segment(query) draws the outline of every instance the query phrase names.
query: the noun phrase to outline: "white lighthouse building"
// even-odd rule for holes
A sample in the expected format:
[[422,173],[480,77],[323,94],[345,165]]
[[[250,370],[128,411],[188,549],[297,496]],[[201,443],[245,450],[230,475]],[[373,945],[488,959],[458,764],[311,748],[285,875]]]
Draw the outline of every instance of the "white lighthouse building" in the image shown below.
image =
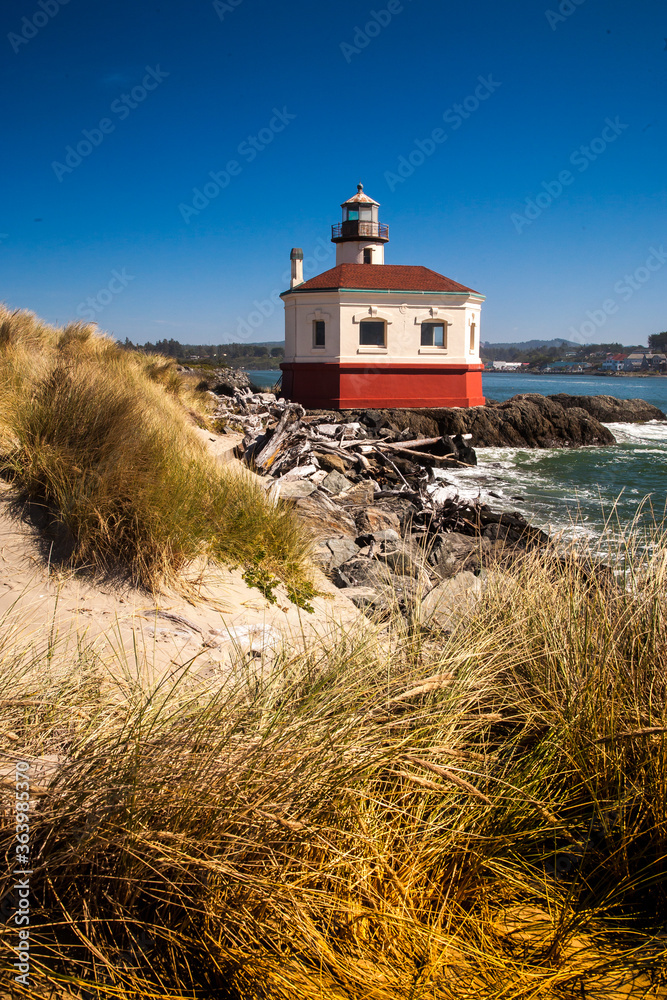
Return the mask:
[[379,222],[379,204],[365,194],[360,183],[356,194],[342,205],[342,221],[332,227],[332,240],[336,245],[336,266],[309,280],[303,281],[303,251],[291,250],[291,288],[281,294],[285,304],[285,359],[283,365],[283,395],[310,408],[473,406],[483,404],[481,365],[479,353],[481,307],[485,296],[424,266],[384,264],[384,248],[389,239],[387,226]]

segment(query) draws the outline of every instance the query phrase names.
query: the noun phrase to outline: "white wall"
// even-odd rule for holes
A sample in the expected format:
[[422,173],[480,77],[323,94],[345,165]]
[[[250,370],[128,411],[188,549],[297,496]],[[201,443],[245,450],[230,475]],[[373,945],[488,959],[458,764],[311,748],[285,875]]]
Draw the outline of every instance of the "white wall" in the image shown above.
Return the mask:
[[370,240],[366,241],[353,241],[336,243],[336,265],[345,263],[360,264],[364,264],[364,249],[368,248],[372,249],[373,256],[372,261],[373,264],[384,264],[384,243],[379,243]]
[[[383,294],[369,293],[318,292],[286,295],[286,336],[285,361],[339,360],[345,362],[358,362],[366,357],[374,363],[404,361],[439,364],[443,362],[469,364],[479,363],[481,300],[467,293],[449,295],[396,293]],[[386,348],[361,347],[359,343],[359,324],[364,319],[385,321],[387,334]],[[428,320],[448,322],[447,348],[421,348],[421,323]],[[324,319],[326,326],[326,345],[324,349],[313,348],[313,319]],[[470,324],[474,321],[476,325],[475,347],[470,350]]]

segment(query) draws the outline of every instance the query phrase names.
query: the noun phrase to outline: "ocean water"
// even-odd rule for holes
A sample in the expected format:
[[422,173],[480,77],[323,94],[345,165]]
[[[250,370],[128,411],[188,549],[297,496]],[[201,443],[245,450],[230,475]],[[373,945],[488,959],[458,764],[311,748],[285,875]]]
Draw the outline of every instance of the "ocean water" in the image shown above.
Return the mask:
[[265,370],[245,370],[252,384],[262,390],[272,390],[275,385],[282,377],[282,371],[278,369],[269,371]]
[[[648,424],[608,424],[617,441],[616,446],[554,449],[477,448],[478,464],[476,469],[439,472],[436,496],[458,495],[483,500],[498,509],[518,511],[534,524],[549,530],[592,539],[601,535],[606,526],[615,532],[636,520],[647,526],[653,519],[662,520],[667,502],[667,422],[654,421]],[[536,392],[546,395],[562,392],[575,395],[609,395],[621,398],[642,398],[667,412],[667,378],[653,377],[538,376],[490,373],[484,375],[484,390],[486,397],[502,401],[519,393]]]

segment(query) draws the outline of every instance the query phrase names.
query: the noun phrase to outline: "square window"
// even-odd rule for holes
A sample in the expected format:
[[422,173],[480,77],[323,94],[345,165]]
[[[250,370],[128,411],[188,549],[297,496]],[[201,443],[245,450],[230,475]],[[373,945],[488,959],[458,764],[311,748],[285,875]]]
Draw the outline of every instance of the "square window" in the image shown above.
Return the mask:
[[347,217],[348,221],[358,221],[359,217],[359,211],[356,209],[348,209],[347,213]]
[[360,324],[360,346],[374,346],[385,347],[385,325],[384,321],[362,321]]
[[421,347],[427,347],[446,348],[447,344],[446,333],[448,323],[437,323],[429,322],[421,324]]
[[320,320],[313,321],[313,347],[318,348],[325,348],[325,322]]

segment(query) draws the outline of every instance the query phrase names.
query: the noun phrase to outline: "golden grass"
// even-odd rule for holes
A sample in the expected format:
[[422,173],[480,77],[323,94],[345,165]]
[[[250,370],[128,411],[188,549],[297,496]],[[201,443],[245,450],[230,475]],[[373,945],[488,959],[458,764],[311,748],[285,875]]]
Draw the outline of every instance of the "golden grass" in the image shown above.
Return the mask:
[[250,477],[225,474],[210,457],[192,429],[196,420],[204,424],[208,397],[196,391],[195,382],[180,375],[171,361],[122,350],[115,342],[84,323],[53,329],[26,312],[11,313],[0,307],[0,472],[14,484],[16,506],[30,515],[40,527],[52,558],[102,574],[125,573],[137,584],[151,590],[182,585],[181,573],[193,560],[202,557],[250,567],[256,577],[278,576],[298,591],[304,580],[303,566],[307,545],[289,509],[268,503],[263,491]]
[[[0,674],[3,750],[11,755],[57,753],[64,759],[57,778],[32,816],[33,984],[27,996],[67,995],[128,1000],[225,997],[276,1000],[463,1000],[658,997],[667,996],[667,615],[664,540],[659,536],[651,568],[636,558],[625,578],[581,573],[581,559],[536,552],[507,572],[492,570],[482,602],[451,634],[436,636],[398,618],[382,631],[370,626],[320,644],[298,657],[285,652],[271,665],[248,661],[211,689],[187,670],[147,691],[133,682],[128,668],[121,696],[106,693],[105,672],[112,669],[82,648],[77,664],[60,665],[57,648],[15,657],[6,648]],[[7,820],[0,841],[11,858],[14,830]],[[11,922],[0,935],[11,946]]]

